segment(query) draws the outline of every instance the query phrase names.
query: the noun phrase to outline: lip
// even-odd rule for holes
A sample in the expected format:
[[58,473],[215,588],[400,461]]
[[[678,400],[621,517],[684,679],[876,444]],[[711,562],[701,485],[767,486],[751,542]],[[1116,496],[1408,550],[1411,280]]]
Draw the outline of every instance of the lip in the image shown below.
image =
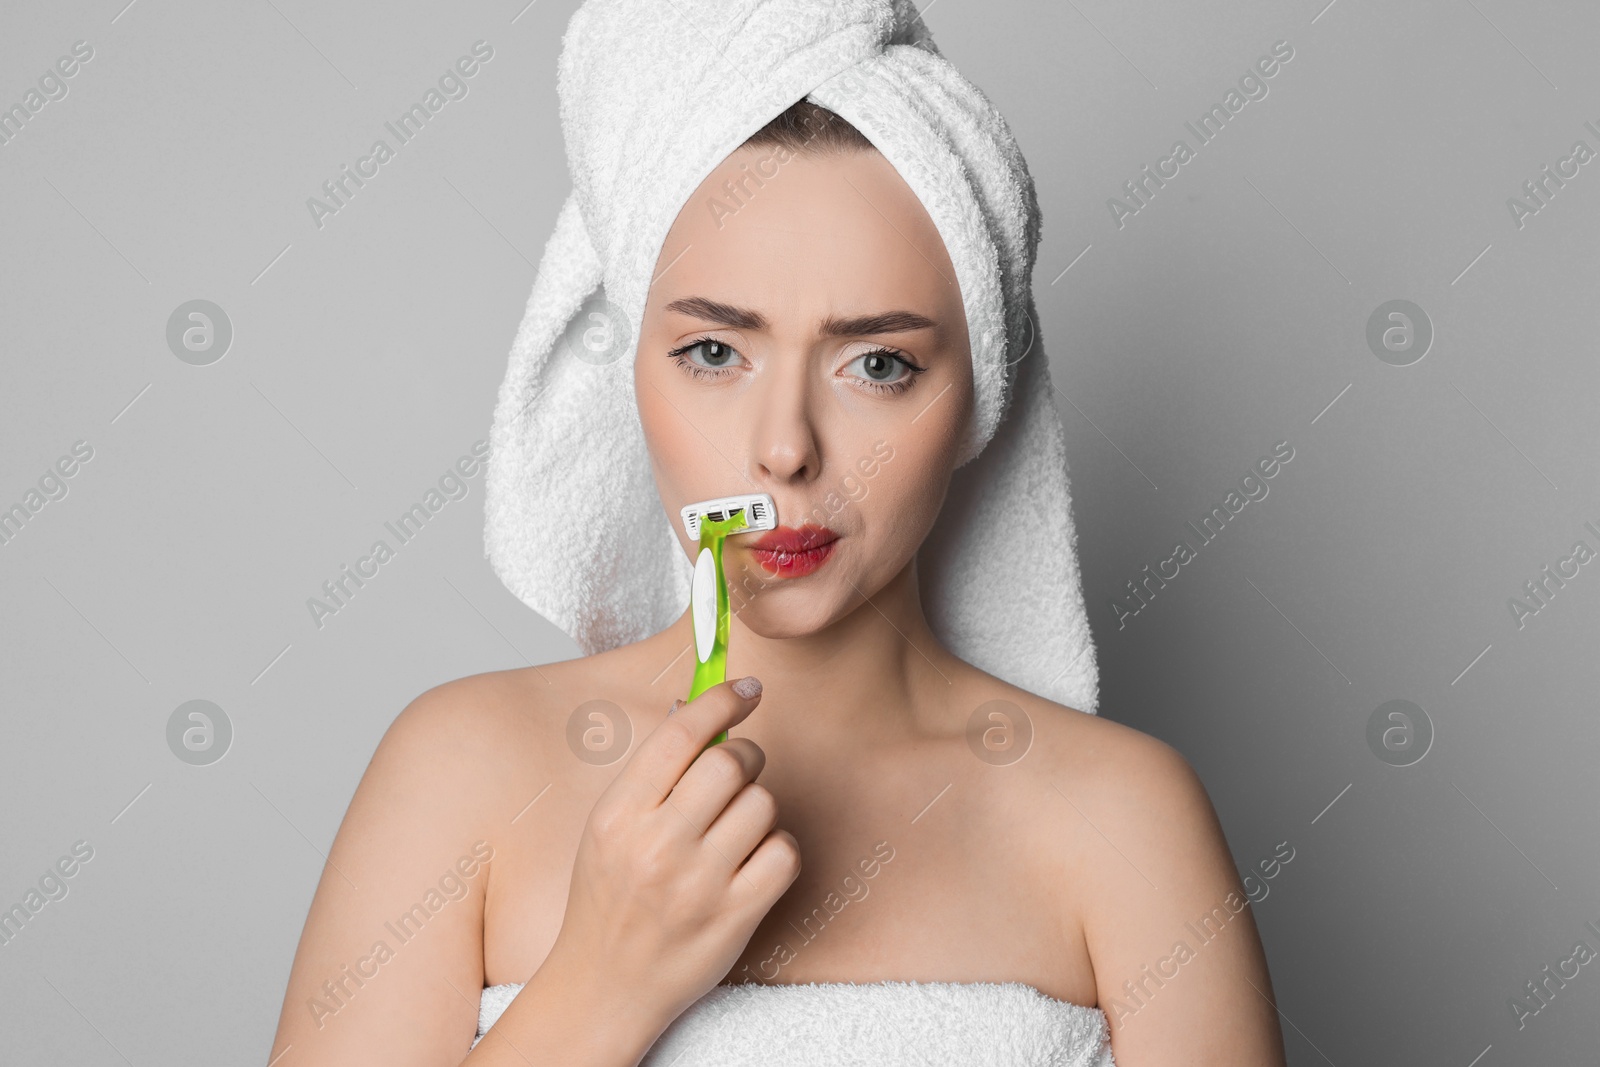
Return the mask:
[[779,526],[755,538],[747,539],[749,546],[754,549],[775,552],[797,553],[813,550],[838,539],[838,534],[824,526],[808,523],[798,528]]
[[816,571],[832,556],[838,535],[826,527],[808,524],[799,528],[779,527],[756,539],[751,539],[747,546],[757,561],[771,576],[781,578],[798,578]]

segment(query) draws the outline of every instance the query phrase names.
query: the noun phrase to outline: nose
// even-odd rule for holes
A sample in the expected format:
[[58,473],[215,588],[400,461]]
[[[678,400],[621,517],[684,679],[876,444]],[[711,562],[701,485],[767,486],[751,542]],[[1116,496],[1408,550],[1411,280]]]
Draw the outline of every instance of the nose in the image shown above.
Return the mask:
[[750,397],[753,416],[751,461],[757,484],[801,484],[815,479],[820,469],[820,445],[817,421],[817,407],[808,370],[808,360],[795,353],[795,358],[781,360],[778,367],[759,386],[758,395]]

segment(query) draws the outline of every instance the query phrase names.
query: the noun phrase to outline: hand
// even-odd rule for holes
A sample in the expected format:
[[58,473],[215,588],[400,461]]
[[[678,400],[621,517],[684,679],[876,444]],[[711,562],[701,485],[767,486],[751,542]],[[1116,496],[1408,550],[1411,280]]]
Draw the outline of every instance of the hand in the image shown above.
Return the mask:
[[[594,805],[580,839],[562,926],[550,955],[566,973],[591,988],[629,989],[628,1001],[648,1013],[647,1021],[662,1029],[728,974],[764,916],[800,874],[800,855],[794,835],[775,827],[778,813],[773,794],[755,781],[765,764],[765,753],[749,738],[733,738],[707,749],[712,737],[744,720],[760,701],[759,683],[752,678],[718,684],[680,707],[651,732]],[[734,684],[749,685],[752,697],[741,696]]]

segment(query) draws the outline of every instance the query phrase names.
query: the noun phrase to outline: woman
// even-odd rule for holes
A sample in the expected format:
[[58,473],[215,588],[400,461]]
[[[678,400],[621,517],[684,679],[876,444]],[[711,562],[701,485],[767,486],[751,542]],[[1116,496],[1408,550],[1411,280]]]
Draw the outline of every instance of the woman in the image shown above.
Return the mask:
[[[752,1063],[1054,1063],[1086,1067],[1285,1062],[1264,956],[1227,845],[1202,785],[1178,752],[1147,735],[1017,687],[955,654],[928,620],[919,565],[985,402],[959,263],[926,206],[870,139],[837,114],[800,99],[718,163],[682,202],[651,263],[630,390],[663,511],[730,492],[768,492],[801,543],[771,548],[772,537],[730,537],[723,557],[735,598],[727,681],[684,705],[694,667],[689,612],[645,637],[570,661],[462,678],[424,693],[400,714],[377,749],[334,842],[296,954],[272,1055],[289,1064]],[[1027,729],[1027,749],[993,760],[973,741],[978,731]],[[1008,581],[1048,584],[1048,563],[1003,559]],[[927,33],[904,5],[884,3],[901,41]],[[775,156],[782,170],[730,202],[725,195]],[[583,527],[577,516],[555,516],[542,536]],[[674,549],[688,559],[696,548],[680,530]]]

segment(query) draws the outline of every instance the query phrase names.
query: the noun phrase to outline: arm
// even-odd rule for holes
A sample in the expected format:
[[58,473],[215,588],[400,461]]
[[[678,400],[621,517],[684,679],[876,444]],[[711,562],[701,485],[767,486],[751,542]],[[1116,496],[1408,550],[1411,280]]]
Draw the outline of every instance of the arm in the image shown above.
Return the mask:
[[[462,1063],[463,1067],[634,1067],[639,1062],[672,1020],[646,1016],[621,987],[588,980],[595,969],[563,964],[551,957],[536,973]],[[477,1008],[473,1003],[474,1033]]]
[[482,815],[486,791],[478,774],[488,754],[474,698],[476,679],[462,679],[425,692],[404,709],[385,734],[360,781],[332,845],[295,954],[271,1055],[277,1067],[459,1062],[476,1032],[476,1004],[463,1001],[483,988],[482,915],[494,839]]
[[552,1064],[634,1065],[675,1018],[731,969],[759,921],[800,873],[798,847],[792,835],[776,828],[777,810],[772,794],[754,782],[766,762],[760,747],[745,737],[708,747],[709,740],[747,717],[761,694],[738,680],[713,686],[649,732],[591,808],[578,844],[561,929],[544,963],[465,1062],[470,1067]]
[[1130,732],[1093,786],[1068,791],[1074,803],[1104,836],[1086,856],[1095,887],[1085,905],[1084,932],[1094,967],[1100,1005],[1110,1021],[1113,1053],[1120,1067],[1134,1067],[1181,1062],[1198,1067],[1231,1067],[1236,1064],[1284,1067],[1285,1051],[1265,958],[1250,907],[1214,809],[1196,773],[1175,749],[1147,735]]
[[561,933],[534,976],[471,1054],[484,978],[483,950],[485,889],[512,782],[527,783],[509,739],[530,713],[524,696],[502,694],[492,673],[452,682],[421,695],[398,716],[374,754],[336,837],[302,933],[269,1062],[274,1067],[401,1067],[412,1064],[632,1067],[678,1014],[726,974],[760,920],[800,873],[794,836],[775,828],[777,813],[771,794],[755,783],[765,758],[754,742],[740,737],[706,751],[708,740],[747,717],[757,701],[722,683],[689,703],[645,738],[597,802],[582,832]]
[[[410,703],[392,723],[367,767],[334,840],[297,948],[270,1057],[274,1067],[314,1067],[462,1063],[474,1038],[483,979],[483,921],[485,893],[500,828],[489,819],[505,760],[497,716],[509,714],[488,676],[475,676],[436,687]],[[510,1035],[534,1063],[631,1065],[656,1037],[652,1033],[633,1056],[617,1023],[628,1015],[564,977],[554,962],[541,970],[493,1030],[466,1061],[474,1067],[528,1063],[505,1041]],[[600,1033],[614,1035],[612,1049],[593,1040]]]

